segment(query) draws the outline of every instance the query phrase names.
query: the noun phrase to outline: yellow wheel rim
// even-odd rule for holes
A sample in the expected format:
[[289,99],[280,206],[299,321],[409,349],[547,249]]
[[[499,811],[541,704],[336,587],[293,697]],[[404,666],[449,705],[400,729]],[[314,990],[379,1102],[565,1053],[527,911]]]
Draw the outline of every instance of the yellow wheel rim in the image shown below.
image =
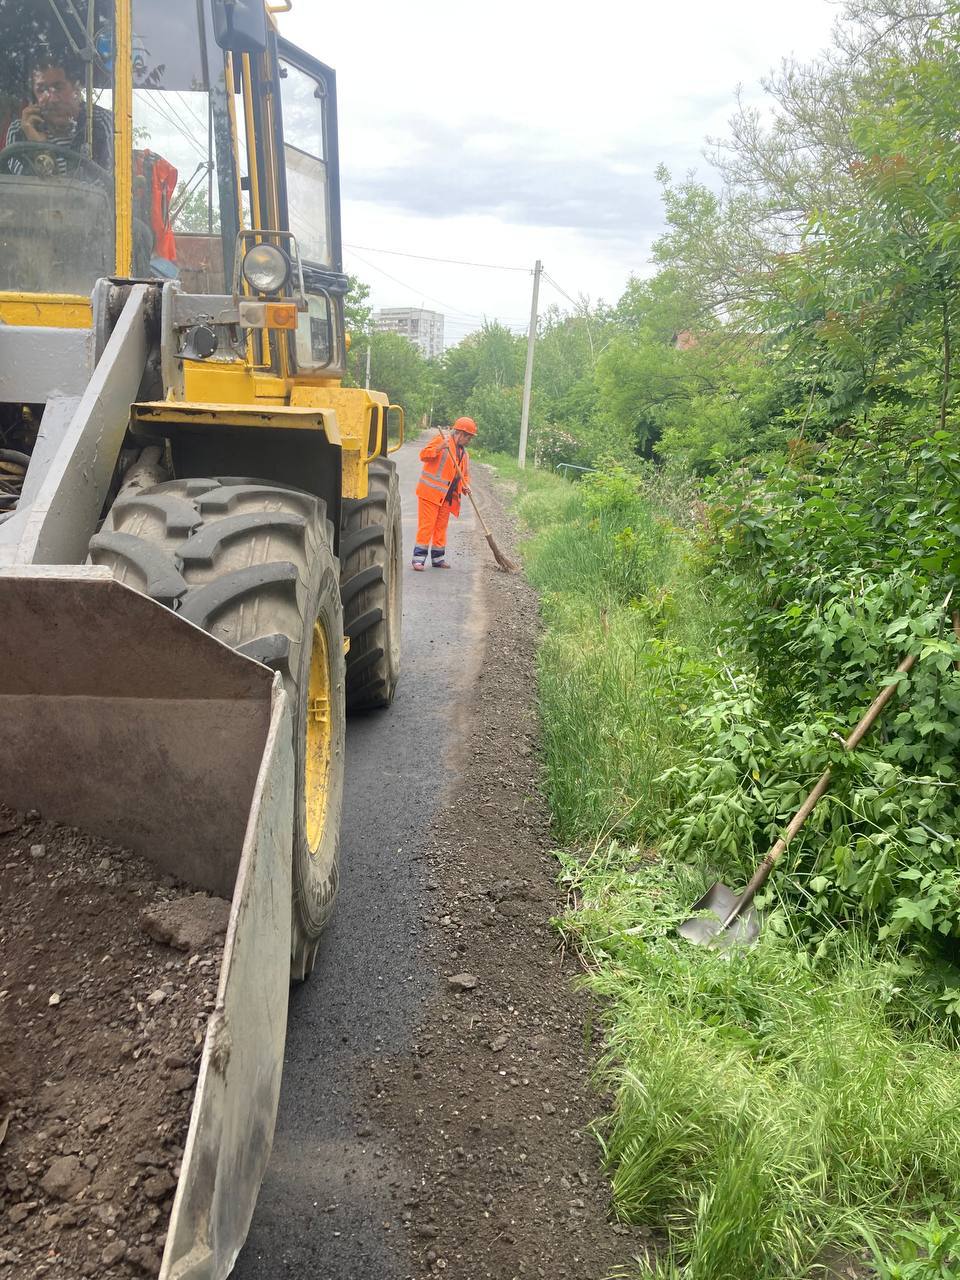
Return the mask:
[[332,723],[330,667],[326,632],[318,620],[314,628],[307,702],[305,756],[305,808],[307,841],[312,855],[318,852],[326,824],[329,779],[332,749]]

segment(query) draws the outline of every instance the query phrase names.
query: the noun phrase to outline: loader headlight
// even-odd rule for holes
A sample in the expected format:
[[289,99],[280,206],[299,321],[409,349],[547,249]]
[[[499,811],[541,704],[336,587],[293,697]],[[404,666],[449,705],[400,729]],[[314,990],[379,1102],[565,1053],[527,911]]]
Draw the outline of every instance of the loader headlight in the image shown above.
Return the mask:
[[291,263],[283,249],[268,243],[253,246],[244,256],[241,269],[244,279],[253,291],[263,294],[278,294],[283,291],[289,280],[291,273]]

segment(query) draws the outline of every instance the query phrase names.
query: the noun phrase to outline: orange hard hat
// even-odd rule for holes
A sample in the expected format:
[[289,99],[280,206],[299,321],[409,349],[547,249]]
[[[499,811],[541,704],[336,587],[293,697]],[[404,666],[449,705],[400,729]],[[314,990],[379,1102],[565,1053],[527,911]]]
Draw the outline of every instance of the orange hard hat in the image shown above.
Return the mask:
[[477,435],[477,427],[475,422],[472,418],[466,417],[460,417],[454,422],[452,430],[457,431],[462,431],[470,435]]

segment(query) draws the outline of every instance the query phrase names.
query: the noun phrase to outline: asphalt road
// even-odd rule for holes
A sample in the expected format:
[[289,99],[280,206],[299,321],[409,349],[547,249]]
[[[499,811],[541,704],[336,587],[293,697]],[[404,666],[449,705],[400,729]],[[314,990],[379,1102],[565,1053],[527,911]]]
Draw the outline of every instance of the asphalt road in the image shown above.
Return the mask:
[[396,456],[402,490],[405,558],[401,681],[392,709],[350,722],[341,857],[342,877],[337,910],[323,941],[313,977],[292,993],[281,1101],[272,1157],[248,1240],[233,1273],[241,1280],[273,1280],[290,1275],[302,1280],[404,1280],[403,1241],[384,1227],[391,1214],[390,1183],[400,1180],[390,1152],[378,1147],[362,1108],[366,1081],[376,1055],[409,1052],[434,982],[432,967],[420,963],[421,927],[418,905],[428,873],[422,854],[430,824],[452,778],[445,761],[457,737],[469,730],[458,713],[462,690],[472,679],[484,642],[479,565],[470,510],[451,523],[451,572],[413,573],[408,562],[415,535],[417,444],[408,445]]

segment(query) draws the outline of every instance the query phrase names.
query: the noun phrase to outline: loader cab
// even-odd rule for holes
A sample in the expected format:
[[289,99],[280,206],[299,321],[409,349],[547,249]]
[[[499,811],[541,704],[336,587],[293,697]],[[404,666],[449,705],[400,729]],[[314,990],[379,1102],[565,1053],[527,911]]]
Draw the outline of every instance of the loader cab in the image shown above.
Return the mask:
[[[286,380],[336,381],[345,368],[343,299],[347,286],[341,259],[335,81],[333,71],[280,39],[260,0],[0,0],[0,322],[91,325],[90,295],[99,279],[175,281],[183,295],[286,301],[296,306],[295,325],[219,334],[216,351],[204,357],[213,367],[242,364],[252,373]],[[51,121],[36,93],[35,68],[62,67],[78,107],[70,121]],[[274,241],[291,266],[281,289],[258,290],[242,260],[261,240]]]

